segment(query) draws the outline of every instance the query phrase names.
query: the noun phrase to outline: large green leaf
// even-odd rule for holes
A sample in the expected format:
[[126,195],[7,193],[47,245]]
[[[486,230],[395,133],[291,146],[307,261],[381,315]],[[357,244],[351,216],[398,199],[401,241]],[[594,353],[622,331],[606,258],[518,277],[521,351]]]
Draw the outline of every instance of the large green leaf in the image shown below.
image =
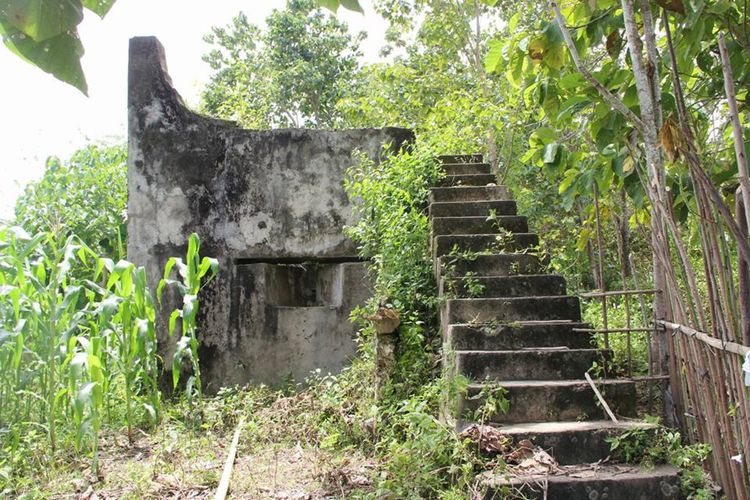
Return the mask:
[[338,9],[341,6],[349,10],[364,13],[363,9],[360,5],[358,0],[317,0],[317,4],[321,7],[327,8],[328,9],[335,13]]
[[87,95],[87,83],[80,63],[80,59],[84,52],[83,47],[75,30],[67,32],[41,42],[37,42],[5,22],[0,17],[0,33],[6,46],[13,52],[46,72],[50,73],[58,79],[72,85]]
[[105,17],[114,4],[116,0],[83,0],[83,6],[95,13],[101,17]]
[[502,41],[497,39],[489,40],[489,48],[484,63],[486,72],[491,73],[498,70],[502,59],[503,47],[504,45]]
[[358,0],[340,0],[340,4],[346,9],[362,13],[364,13],[364,11],[360,5]]
[[560,144],[556,142],[545,145],[543,152],[543,162],[546,164],[556,164],[559,160],[561,151]]
[[321,7],[326,8],[330,10],[335,13],[337,10],[339,6],[339,0],[317,0],[318,5]]
[[83,12],[80,0],[0,0],[0,21],[3,21],[38,42],[44,41],[75,29],[83,18]]
[[561,69],[564,63],[565,51],[563,44],[555,44],[548,47],[544,54],[543,59],[544,63],[549,67],[557,71]]

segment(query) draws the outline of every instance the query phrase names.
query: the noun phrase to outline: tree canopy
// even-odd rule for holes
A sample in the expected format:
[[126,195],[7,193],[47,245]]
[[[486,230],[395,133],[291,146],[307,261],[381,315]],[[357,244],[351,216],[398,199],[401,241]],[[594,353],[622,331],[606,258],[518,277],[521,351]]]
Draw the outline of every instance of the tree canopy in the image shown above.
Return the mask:
[[235,120],[245,127],[256,128],[311,126],[329,128],[341,123],[341,115],[335,107],[357,78],[359,50],[359,44],[364,35],[350,35],[345,24],[322,12],[312,0],[289,0],[283,10],[275,10],[266,20],[266,29],[250,24],[243,12],[235,17],[229,26],[215,28],[204,39],[214,47],[204,58],[215,72],[202,95],[202,110],[218,117]]

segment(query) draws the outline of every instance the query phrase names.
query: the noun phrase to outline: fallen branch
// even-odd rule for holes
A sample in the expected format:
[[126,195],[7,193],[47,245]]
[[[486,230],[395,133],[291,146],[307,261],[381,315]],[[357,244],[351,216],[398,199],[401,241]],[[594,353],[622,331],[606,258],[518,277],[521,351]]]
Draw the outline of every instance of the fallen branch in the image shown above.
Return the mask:
[[225,464],[221,479],[213,500],[225,500],[228,492],[235,459],[237,450],[240,433],[245,420],[242,416],[235,430],[233,438]]
[[614,423],[620,423],[616,417],[605,400],[588,373],[589,372],[585,372],[585,377],[587,381],[592,388],[603,407],[610,418]]

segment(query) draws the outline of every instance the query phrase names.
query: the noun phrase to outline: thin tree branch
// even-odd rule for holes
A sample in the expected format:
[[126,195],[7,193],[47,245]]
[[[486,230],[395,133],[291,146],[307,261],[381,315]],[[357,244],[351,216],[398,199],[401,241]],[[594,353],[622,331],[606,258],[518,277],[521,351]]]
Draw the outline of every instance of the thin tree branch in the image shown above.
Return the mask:
[[549,4],[555,15],[559,27],[561,31],[566,45],[577,69],[584,77],[600,94],[607,103],[614,109],[618,111],[626,117],[639,131],[643,131],[643,122],[638,116],[625,106],[623,102],[608,90],[602,83],[597,80],[583,64],[561,12],[559,6],[555,0],[550,0]]
[[640,0],[642,18],[644,29],[644,37],[646,45],[650,73],[651,89],[655,112],[655,123],[657,130],[661,128],[662,124],[662,115],[661,96],[659,66],[660,68],[659,58],[654,29],[654,23],[649,0]]

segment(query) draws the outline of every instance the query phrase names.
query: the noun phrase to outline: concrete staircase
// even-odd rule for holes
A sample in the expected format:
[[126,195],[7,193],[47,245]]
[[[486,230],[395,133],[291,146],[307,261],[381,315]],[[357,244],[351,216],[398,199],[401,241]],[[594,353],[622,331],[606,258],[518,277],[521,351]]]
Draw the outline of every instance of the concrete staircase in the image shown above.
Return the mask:
[[[578,297],[566,295],[565,279],[545,272],[546,265],[533,253],[539,237],[529,232],[526,218],[517,214],[516,205],[504,186],[494,185],[495,179],[481,155],[440,156],[446,176],[441,186],[430,190],[431,244],[440,294],[445,300],[441,312],[441,325],[446,353],[447,372],[461,374],[470,380],[468,392],[453,404],[455,422],[460,431],[472,422],[465,417],[484,404],[482,389],[489,384],[505,388],[510,405],[507,413],[491,415],[488,423],[516,442],[526,439],[547,451],[560,465],[554,473],[509,475],[497,475],[487,479],[487,498],[509,498],[509,490],[523,498],[636,500],[679,498],[679,480],[676,470],[669,467],[643,468],[600,462],[610,455],[610,445],[604,439],[635,427],[649,427],[636,419],[613,423],[602,410],[584,374],[595,362],[600,363],[612,354],[593,347],[592,336],[573,331],[583,326]],[[624,379],[597,380],[597,386],[614,412],[620,417],[636,417],[636,393],[633,381]]]

